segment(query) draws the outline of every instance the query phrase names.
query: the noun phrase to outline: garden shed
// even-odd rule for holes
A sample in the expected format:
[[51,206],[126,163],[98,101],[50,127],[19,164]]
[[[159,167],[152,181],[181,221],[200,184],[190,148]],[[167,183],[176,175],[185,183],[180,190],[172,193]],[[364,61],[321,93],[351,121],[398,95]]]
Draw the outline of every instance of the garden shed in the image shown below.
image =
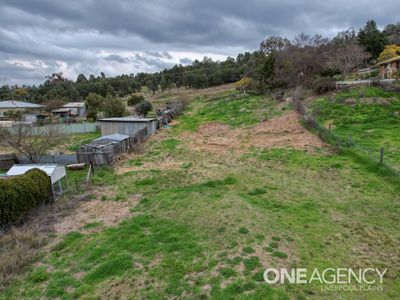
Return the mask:
[[62,178],[65,182],[67,188],[68,187],[68,183],[67,179],[66,170],[64,166],[55,164],[15,164],[6,172],[7,176],[16,176],[24,174],[28,171],[34,169],[39,169],[45,172],[49,177],[51,181],[53,197],[55,198],[55,196],[63,193],[63,189]]
[[118,142],[110,140],[98,140],[86,145],[81,146],[81,148],[76,151],[78,163],[87,163],[93,165],[112,165],[117,157],[121,152],[121,150]]
[[158,122],[157,118],[144,118],[137,116],[128,116],[126,117],[105,118],[97,121],[100,123],[102,137],[105,136],[118,133],[130,136],[133,136],[142,129],[147,128],[147,136],[149,136],[156,131],[158,126]]
[[115,142],[119,144],[121,154],[122,153],[126,153],[129,151],[130,147],[130,136],[128,135],[116,133],[114,134],[108,135],[98,138],[93,141],[94,143],[99,142]]

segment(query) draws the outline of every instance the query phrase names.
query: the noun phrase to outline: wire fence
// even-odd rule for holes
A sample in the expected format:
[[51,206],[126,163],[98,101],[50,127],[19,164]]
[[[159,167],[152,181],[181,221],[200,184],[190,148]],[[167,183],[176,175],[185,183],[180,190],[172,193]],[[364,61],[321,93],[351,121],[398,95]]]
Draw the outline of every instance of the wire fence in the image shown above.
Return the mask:
[[386,151],[389,149],[382,147],[378,148],[368,147],[355,142],[351,134],[345,138],[334,133],[332,127],[332,123],[329,124],[328,128],[318,122],[316,118],[311,114],[309,113],[307,108],[302,101],[295,97],[293,101],[294,108],[301,117],[304,124],[308,127],[316,130],[319,137],[325,142],[333,146],[338,150],[342,150],[346,149],[351,151],[362,159],[377,166],[394,175],[400,176],[399,163],[395,162],[388,157]]

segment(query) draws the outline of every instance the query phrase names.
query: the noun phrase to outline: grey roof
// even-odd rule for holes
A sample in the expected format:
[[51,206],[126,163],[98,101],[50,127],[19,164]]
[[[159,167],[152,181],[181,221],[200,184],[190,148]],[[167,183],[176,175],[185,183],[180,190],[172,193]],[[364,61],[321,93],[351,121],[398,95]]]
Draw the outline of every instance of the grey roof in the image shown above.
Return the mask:
[[53,113],[62,112],[60,113],[67,112],[71,111],[71,108],[58,108],[60,109],[55,109],[51,111]]
[[102,122],[148,122],[153,121],[158,119],[154,118],[144,118],[137,116],[125,116],[127,117],[122,117],[104,118],[97,121]]
[[94,140],[94,141],[109,140],[118,141],[122,141],[129,138],[130,136],[122,134],[117,133],[115,134],[114,134],[103,136]]
[[85,102],[70,102],[66,104],[61,107],[68,108],[76,108],[85,107]]
[[16,101],[12,100],[8,100],[6,101],[0,101],[0,109],[8,109],[27,108],[42,108],[45,106],[28,102]]

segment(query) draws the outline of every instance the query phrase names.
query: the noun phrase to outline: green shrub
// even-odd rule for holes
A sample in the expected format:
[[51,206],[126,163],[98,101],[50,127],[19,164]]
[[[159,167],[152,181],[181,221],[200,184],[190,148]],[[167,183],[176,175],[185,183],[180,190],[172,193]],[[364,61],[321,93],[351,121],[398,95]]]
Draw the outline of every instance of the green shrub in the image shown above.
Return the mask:
[[153,108],[151,103],[147,101],[142,101],[140,102],[134,106],[135,111],[140,115],[146,116]]
[[331,91],[335,89],[336,89],[336,83],[334,79],[330,77],[319,77],[313,81],[313,89],[316,93],[321,94]]
[[27,172],[26,174],[11,178],[0,180],[0,226],[1,226],[18,221],[25,217],[31,210],[40,204],[49,200],[51,184],[49,178],[46,173],[38,169],[34,169]]
[[144,95],[137,94],[133,94],[128,98],[127,103],[127,105],[130,106],[134,106],[139,103],[145,100],[143,96]]

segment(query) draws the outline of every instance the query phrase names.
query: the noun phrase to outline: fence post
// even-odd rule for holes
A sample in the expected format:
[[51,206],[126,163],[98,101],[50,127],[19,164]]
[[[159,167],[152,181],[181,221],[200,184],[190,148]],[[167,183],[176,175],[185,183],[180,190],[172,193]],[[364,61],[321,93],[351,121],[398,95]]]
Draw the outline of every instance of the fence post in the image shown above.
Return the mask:
[[329,129],[329,134],[331,134],[332,127],[332,123],[330,122],[328,127]]
[[94,173],[94,166],[92,160],[90,160],[90,166],[91,172],[94,176],[95,171]]
[[349,134],[349,144],[352,145],[352,134]]
[[384,149],[382,146],[380,149],[380,163],[382,166],[384,159]]

